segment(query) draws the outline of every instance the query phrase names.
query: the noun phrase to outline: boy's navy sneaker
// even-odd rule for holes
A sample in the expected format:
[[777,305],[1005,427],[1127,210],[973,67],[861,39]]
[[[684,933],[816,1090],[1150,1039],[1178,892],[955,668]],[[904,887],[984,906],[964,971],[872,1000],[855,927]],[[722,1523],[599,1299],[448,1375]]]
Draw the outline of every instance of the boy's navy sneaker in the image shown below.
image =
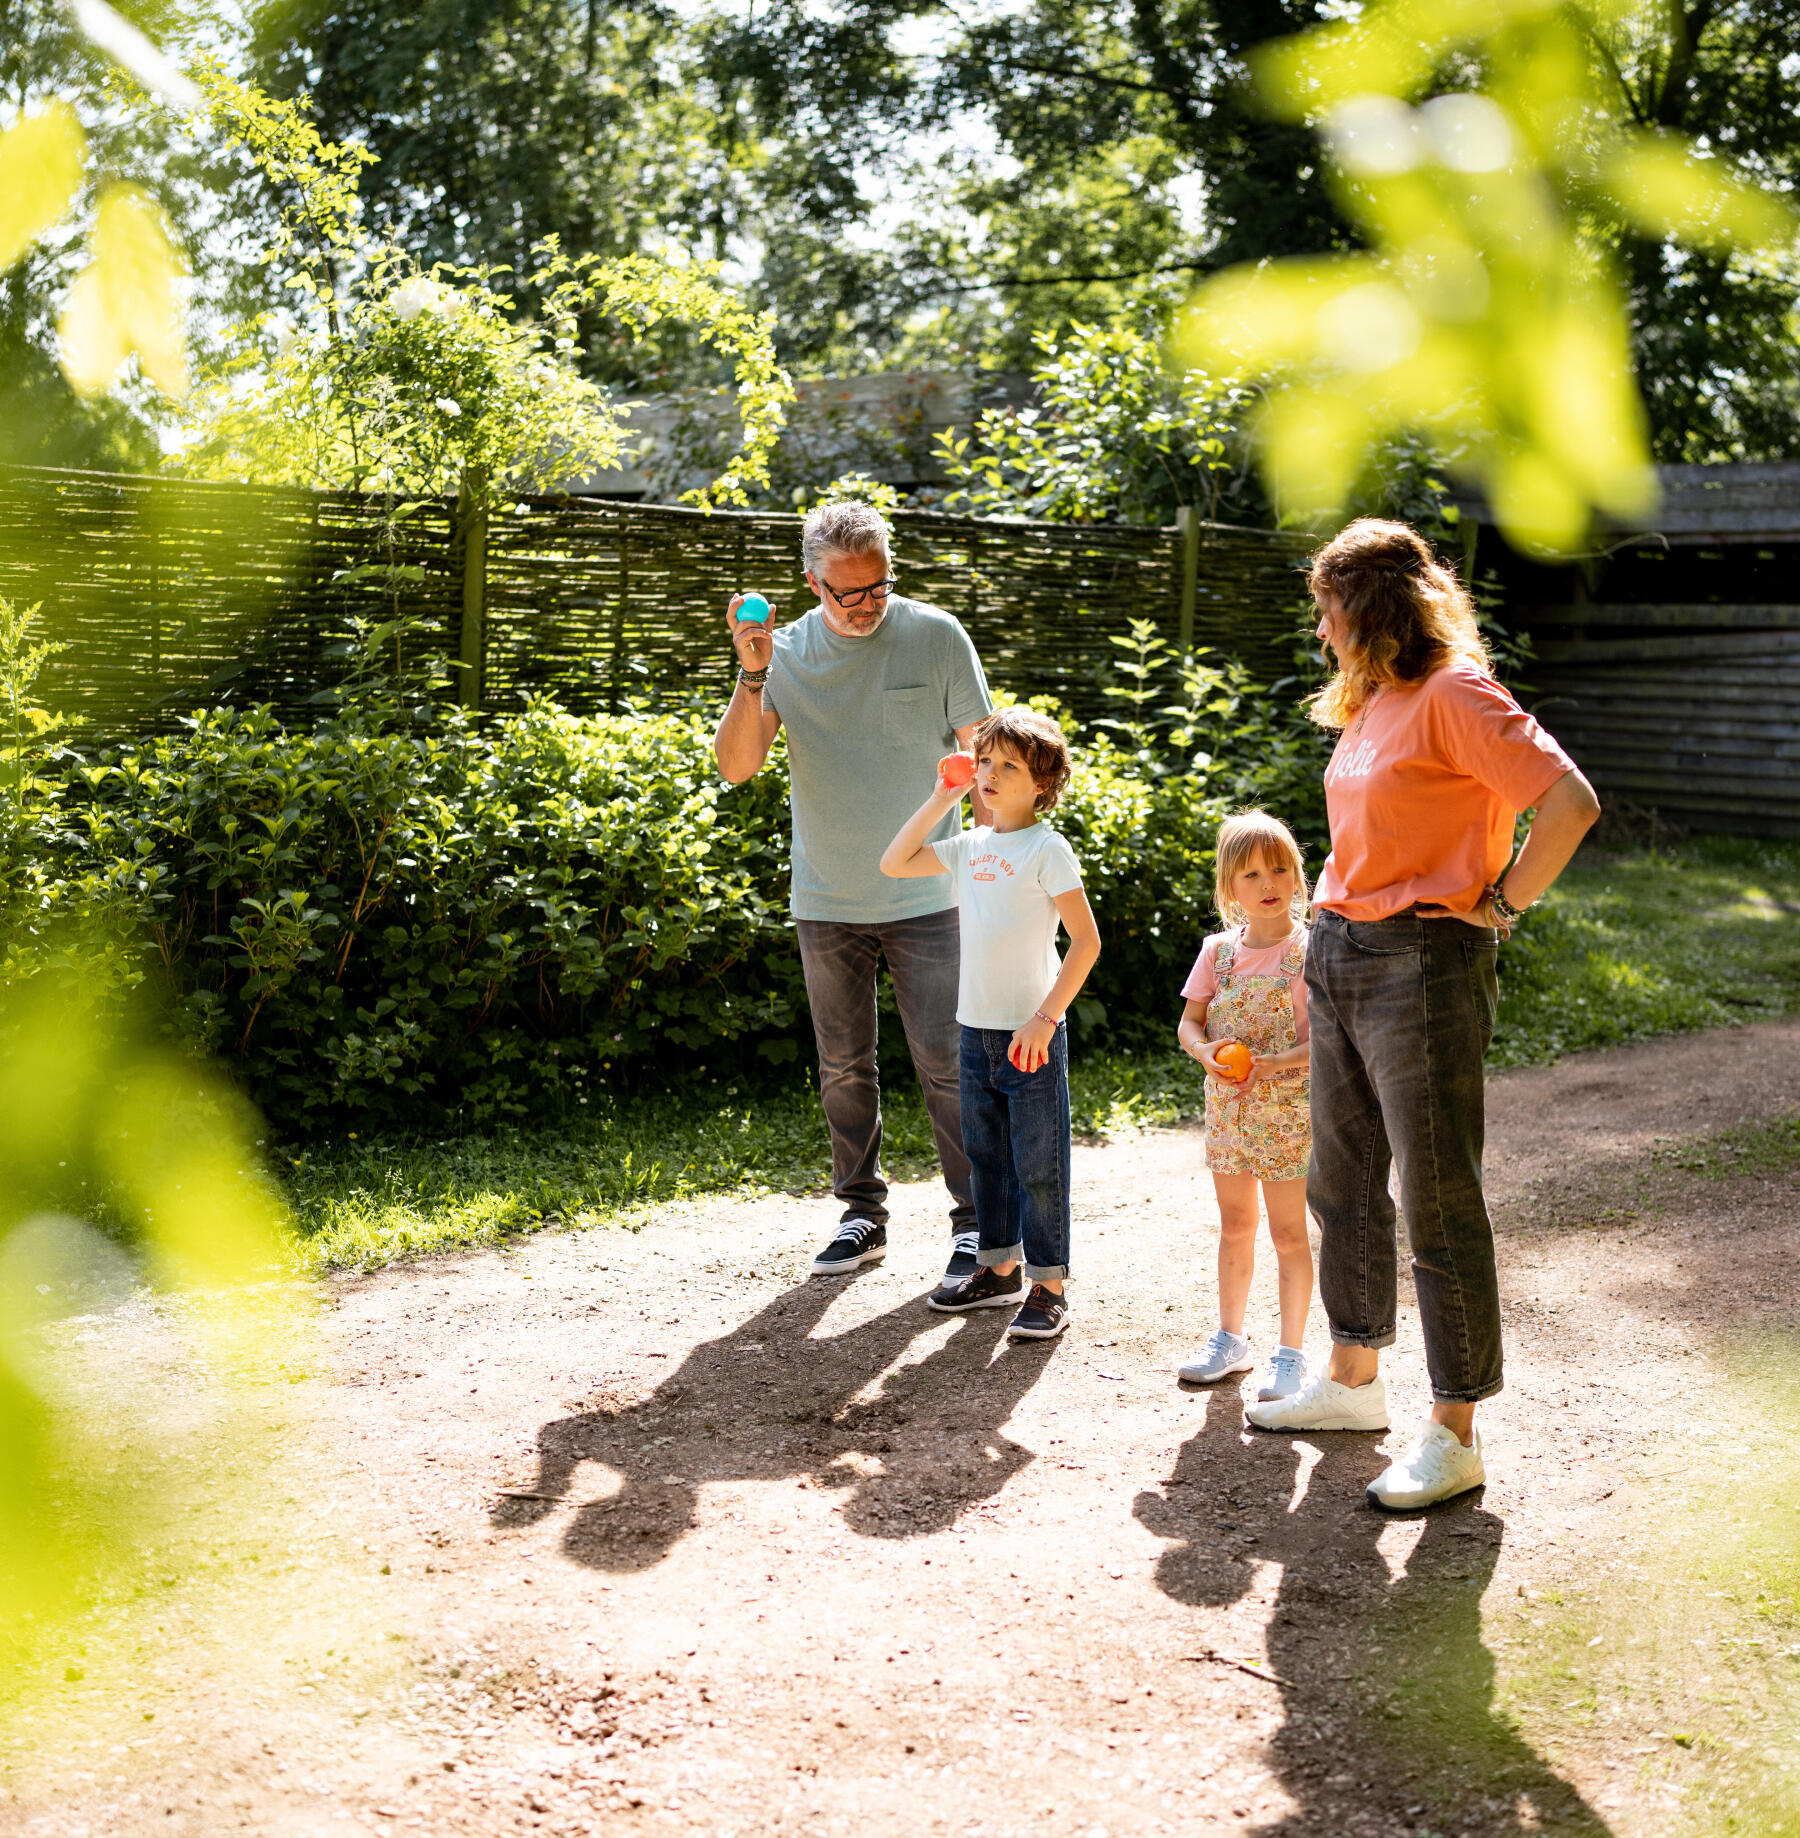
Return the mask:
[[952,1240],[952,1252],[939,1289],[946,1290],[976,1273],[978,1266],[979,1234],[973,1230],[954,1234]]
[[810,1267],[810,1275],[823,1276],[847,1274],[867,1264],[879,1261],[885,1257],[887,1242],[885,1226],[865,1218],[851,1217],[842,1223],[832,1241],[815,1256]]
[[972,1275],[955,1284],[942,1287],[928,1298],[930,1308],[939,1312],[968,1312],[976,1309],[1013,1306],[1023,1289],[1021,1270],[1017,1265],[1005,1276],[998,1275],[989,1267],[982,1266]]
[[1061,1334],[1068,1324],[1068,1309],[1066,1296],[1053,1291],[1041,1283],[1034,1283],[1027,1299],[1008,1327],[1009,1338],[1053,1338]]

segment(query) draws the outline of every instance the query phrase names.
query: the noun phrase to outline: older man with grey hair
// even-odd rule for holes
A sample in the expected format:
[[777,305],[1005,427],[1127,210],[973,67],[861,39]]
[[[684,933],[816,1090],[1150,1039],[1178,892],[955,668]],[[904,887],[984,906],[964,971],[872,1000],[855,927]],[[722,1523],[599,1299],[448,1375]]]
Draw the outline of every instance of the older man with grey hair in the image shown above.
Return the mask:
[[[887,1187],[880,1168],[881,1123],[875,976],[885,957],[951,1197],[951,1251],[946,1284],[974,1273],[977,1243],[968,1164],[960,1136],[958,995],[959,929],[952,884],[943,877],[889,879],[878,868],[884,847],[930,792],[941,755],[967,743],[991,705],[980,661],[961,623],[944,611],[896,594],[887,523],[863,502],[833,502],[811,511],[801,533],[804,576],[819,605],[781,628],[737,620],[743,594],[732,597],[726,616],[739,666],[733,697],[715,735],[715,756],[726,780],[741,783],[762,768],[777,731],[787,728],[793,836],[791,901],[817,1043],[820,1093],[832,1141],[834,1191],[843,1209],[837,1233],[812,1262],[813,1275],[845,1274],[886,1256]],[[953,810],[934,836],[952,834],[962,819]]]

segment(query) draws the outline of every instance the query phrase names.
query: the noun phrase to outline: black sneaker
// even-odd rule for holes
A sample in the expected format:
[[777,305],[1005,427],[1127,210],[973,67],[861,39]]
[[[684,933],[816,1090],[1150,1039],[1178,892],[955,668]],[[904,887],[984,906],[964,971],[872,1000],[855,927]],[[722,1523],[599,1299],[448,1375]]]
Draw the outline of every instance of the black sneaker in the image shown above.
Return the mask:
[[979,1237],[977,1232],[965,1231],[952,1235],[952,1254],[946,1267],[940,1289],[947,1290],[974,1274],[978,1268]]
[[832,1241],[811,1261],[810,1274],[816,1276],[848,1274],[867,1264],[878,1262],[885,1257],[887,1245],[885,1226],[865,1218],[851,1217],[842,1223]]
[[1042,1283],[1034,1283],[1024,1304],[1008,1327],[1009,1338],[1054,1338],[1063,1332],[1068,1322],[1068,1309],[1066,1297],[1049,1289]]
[[955,1284],[948,1284],[934,1292],[928,1299],[930,1308],[939,1312],[964,1312],[977,1309],[1012,1306],[1023,1287],[1020,1268],[1016,1266],[1005,1276],[998,1275],[989,1267],[982,1266],[972,1275]]

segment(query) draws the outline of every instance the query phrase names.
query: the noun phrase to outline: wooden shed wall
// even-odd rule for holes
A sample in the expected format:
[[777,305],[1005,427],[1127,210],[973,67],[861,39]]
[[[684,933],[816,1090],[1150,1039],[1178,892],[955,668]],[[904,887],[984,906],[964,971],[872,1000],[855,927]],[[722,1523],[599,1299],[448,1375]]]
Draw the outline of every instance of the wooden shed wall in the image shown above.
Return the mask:
[[1558,623],[1570,636],[1536,640],[1533,707],[1603,793],[1723,829],[1800,835],[1800,607],[1686,607],[1626,606],[1560,609],[1573,616]]

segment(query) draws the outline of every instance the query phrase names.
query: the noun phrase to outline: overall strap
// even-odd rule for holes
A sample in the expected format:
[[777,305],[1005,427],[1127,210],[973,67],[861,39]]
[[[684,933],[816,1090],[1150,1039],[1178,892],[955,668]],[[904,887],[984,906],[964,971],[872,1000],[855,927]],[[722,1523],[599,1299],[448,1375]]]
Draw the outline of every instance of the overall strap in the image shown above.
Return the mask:
[[1215,955],[1215,974],[1222,984],[1225,978],[1229,975],[1236,950],[1236,943],[1232,935],[1227,934],[1222,938]]
[[1301,973],[1304,967],[1305,954],[1309,937],[1309,928],[1302,927],[1299,937],[1292,942],[1281,963],[1280,968],[1282,975],[1290,978]]

